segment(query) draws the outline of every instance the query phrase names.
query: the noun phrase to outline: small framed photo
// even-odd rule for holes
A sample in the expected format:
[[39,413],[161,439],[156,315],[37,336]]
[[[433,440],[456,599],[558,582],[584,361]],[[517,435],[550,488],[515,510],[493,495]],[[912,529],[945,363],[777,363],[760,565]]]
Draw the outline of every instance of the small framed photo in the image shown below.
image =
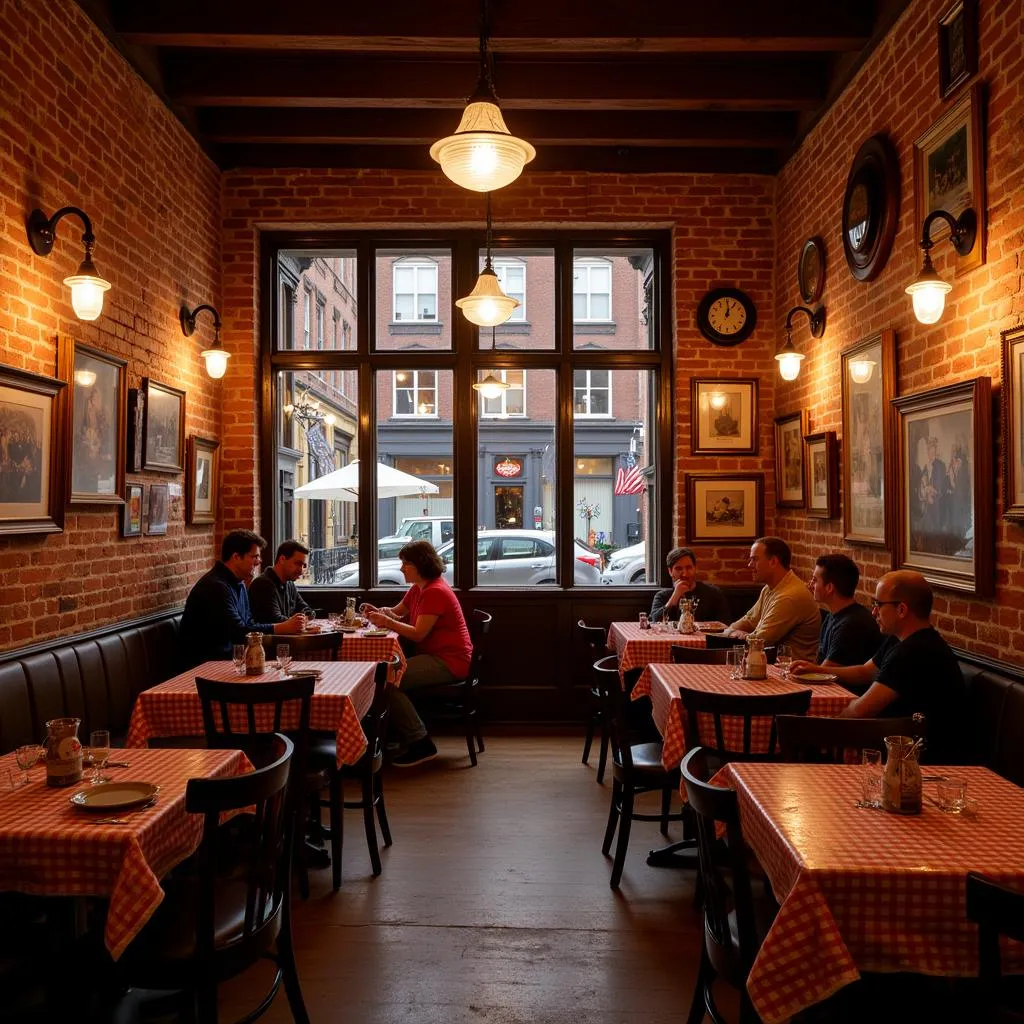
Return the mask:
[[143,469],[175,473],[184,471],[185,392],[143,377],[141,390],[146,401],[143,419]]
[[757,378],[737,379],[704,379],[692,378],[691,383],[691,452],[695,455],[756,454],[758,450],[758,382]]
[[687,508],[686,513],[687,543],[732,544],[754,542],[763,532],[763,473],[742,474],[686,475]]
[[188,524],[208,524],[216,522],[216,517],[219,487],[219,442],[193,435],[188,440],[188,465],[186,495],[187,519]]
[[900,487],[898,493],[900,510],[896,549],[897,566],[919,571],[933,584],[978,597],[992,596],[994,583],[991,378],[985,376],[892,400],[899,417],[897,439]]
[[939,97],[947,99],[965,82],[975,75],[978,69],[978,17],[977,0],[956,0],[938,20]]
[[149,486],[145,531],[147,535],[166,535],[168,526],[169,494],[169,485],[165,483],[154,483]]
[[141,472],[143,465],[143,448],[145,405],[145,392],[141,389],[132,388],[128,390],[126,417],[127,429],[126,456],[126,469],[128,473],[134,473]]
[[837,517],[839,509],[838,448],[835,431],[812,433],[805,437],[805,452],[807,507],[807,515],[812,518],[831,519]]
[[1002,384],[1001,393],[1003,440],[1003,517],[1011,521],[1024,522],[1024,386],[1024,327],[1017,327],[1002,333]]
[[126,486],[125,501],[122,511],[122,537],[128,538],[142,535],[144,487],[141,483],[130,483]]
[[[914,183],[916,223],[918,232],[926,217],[935,210],[943,210],[957,218],[966,208],[972,208],[977,216],[977,236],[974,247],[966,256],[956,258],[956,273],[960,274],[974,269],[985,262],[986,209],[981,85],[976,83],[914,143]],[[940,221],[930,230],[933,242],[948,236],[949,226]]]
[[808,412],[803,410],[775,418],[775,463],[776,507],[785,508],[802,508],[805,504],[804,475],[804,438],[809,428]]

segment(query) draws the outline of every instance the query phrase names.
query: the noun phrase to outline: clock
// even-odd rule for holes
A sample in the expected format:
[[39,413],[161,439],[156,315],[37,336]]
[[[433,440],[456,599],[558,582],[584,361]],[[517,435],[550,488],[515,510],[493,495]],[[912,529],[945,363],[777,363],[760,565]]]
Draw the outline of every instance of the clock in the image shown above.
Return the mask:
[[756,309],[751,299],[741,290],[730,288],[717,288],[707,293],[701,301],[696,312],[697,327],[710,342],[727,347],[738,344],[750,336],[756,325]]

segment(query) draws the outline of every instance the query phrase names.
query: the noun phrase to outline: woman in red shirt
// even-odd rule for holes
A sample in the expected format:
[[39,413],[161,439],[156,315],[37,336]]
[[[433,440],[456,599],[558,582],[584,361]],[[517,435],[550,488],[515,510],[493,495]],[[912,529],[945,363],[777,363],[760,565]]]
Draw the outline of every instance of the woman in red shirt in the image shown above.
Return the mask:
[[389,608],[364,607],[364,615],[375,625],[393,630],[400,636],[416,644],[416,654],[409,658],[400,686],[388,688],[389,712],[392,732],[400,747],[400,752],[391,762],[397,767],[409,767],[437,757],[437,750],[406,692],[419,687],[453,682],[467,678],[472,654],[472,645],[465,619],[457,599],[443,576],[444,564],[431,544],[425,541],[413,541],[399,551],[403,576],[411,585],[399,604]]

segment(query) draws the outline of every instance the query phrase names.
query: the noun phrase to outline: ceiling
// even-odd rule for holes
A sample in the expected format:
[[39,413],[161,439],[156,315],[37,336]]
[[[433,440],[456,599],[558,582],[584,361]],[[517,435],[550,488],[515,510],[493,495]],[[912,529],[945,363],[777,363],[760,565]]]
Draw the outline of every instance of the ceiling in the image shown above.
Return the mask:
[[[554,0],[490,0],[490,38],[495,88],[511,132],[532,142],[539,152],[529,171],[776,173],[910,0]],[[465,99],[475,88],[479,66],[480,3],[476,0],[383,0],[306,0],[293,5],[281,0],[78,0],[79,4],[140,72],[222,168],[287,166],[433,169],[427,150],[432,142],[455,131]]]

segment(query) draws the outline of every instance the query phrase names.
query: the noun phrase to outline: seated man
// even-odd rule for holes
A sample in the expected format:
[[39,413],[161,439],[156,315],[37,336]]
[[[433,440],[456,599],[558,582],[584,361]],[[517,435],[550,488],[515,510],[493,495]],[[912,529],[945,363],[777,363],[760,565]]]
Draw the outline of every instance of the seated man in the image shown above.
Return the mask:
[[253,617],[264,622],[281,622],[290,618],[297,612],[313,617],[313,610],[297,591],[294,581],[302,576],[306,568],[309,548],[295,540],[286,540],[278,547],[273,568],[268,566],[261,575],[255,578],[249,588],[248,595]]
[[680,618],[680,600],[684,598],[696,598],[695,619],[702,621],[716,621],[724,623],[731,619],[726,597],[717,587],[696,579],[696,556],[690,548],[676,547],[666,556],[666,565],[674,585],[658,591],[654,597],[649,618],[651,622],[675,620]]
[[247,530],[233,530],[226,534],[222,543],[221,558],[194,586],[187,597],[180,627],[179,640],[183,659],[189,667],[206,661],[230,658],[233,645],[246,643],[246,634],[250,632],[273,633],[302,633],[303,617],[297,614],[282,622],[275,623],[254,621],[245,584],[250,580],[260,563],[260,550],[266,543],[257,533]]
[[751,548],[748,564],[756,581],[765,584],[754,606],[740,619],[732,623],[724,634],[731,636],[760,638],[767,645],[785,643],[790,644],[794,658],[810,659],[816,656],[821,624],[820,614],[807,588],[790,569],[791,553],[787,544],[778,537],[762,537],[755,541]]
[[858,602],[854,596],[859,579],[859,570],[855,562],[846,555],[837,553],[819,556],[808,587],[814,600],[825,607],[828,613],[823,622],[816,661],[822,666],[843,666],[863,664],[876,653],[883,640],[870,610]]
[[[902,570],[885,574],[877,584],[872,610],[884,639],[881,648],[862,665],[830,668],[842,682],[870,684],[866,692],[851,703],[842,713],[842,717],[874,717],[905,716],[920,712],[927,718],[926,756],[931,763],[969,763],[971,756],[969,734],[964,723],[968,714],[968,694],[956,655],[931,624],[932,589],[922,575],[916,572]],[[810,668],[807,663],[793,663],[793,671]]]

